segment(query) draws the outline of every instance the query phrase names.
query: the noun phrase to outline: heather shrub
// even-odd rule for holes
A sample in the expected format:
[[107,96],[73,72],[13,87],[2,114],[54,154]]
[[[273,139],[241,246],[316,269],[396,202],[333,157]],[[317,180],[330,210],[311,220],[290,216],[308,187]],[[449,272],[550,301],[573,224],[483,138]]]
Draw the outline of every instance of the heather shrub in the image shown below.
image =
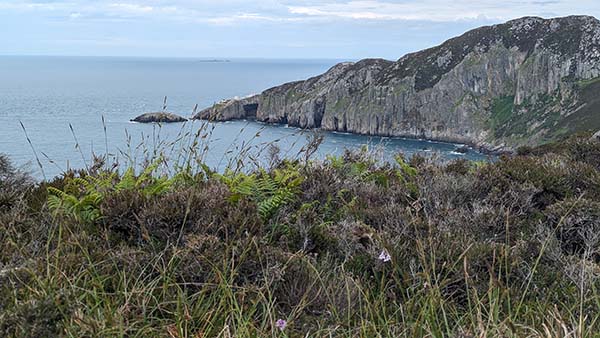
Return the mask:
[[597,261],[600,248],[600,203],[584,198],[578,199],[568,199],[557,203],[549,207],[545,212],[547,219],[547,226],[555,230],[556,236],[560,244],[562,252],[567,255],[576,255],[589,258],[593,258]]
[[398,156],[385,164],[366,148],[317,161],[302,153],[296,160],[283,160],[273,148],[267,166],[252,168],[232,167],[218,174],[199,164],[197,172],[187,167],[167,172],[167,159],[149,160],[142,170],[109,167],[102,161],[88,170],[69,172],[48,182],[36,183],[0,158],[0,336],[119,336],[216,337],[427,336],[442,337],[507,336],[594,336],[599,329],[600,245],[600,173],[595,153],[600,147],[586,138],[574,138],[559,144],[528,149],[487,162],[475,163],[459,160],[444,163],[431,158]]
[[16,169],[5,155],[0,154],[0,212],[9,210],[19,204],[27,191],[33,187],[32,180],[26,173]]

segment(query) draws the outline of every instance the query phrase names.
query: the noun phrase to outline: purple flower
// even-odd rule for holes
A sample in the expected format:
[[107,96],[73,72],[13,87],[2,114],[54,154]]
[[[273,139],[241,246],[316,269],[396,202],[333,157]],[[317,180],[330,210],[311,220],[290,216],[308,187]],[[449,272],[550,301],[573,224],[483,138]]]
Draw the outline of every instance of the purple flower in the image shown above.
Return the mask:
[[391,261],[391,257],[387,250],[383,249],[378,258],[380,260],[383,262],[387,262]]
[[285,330],[285,329],[287,325],[287,321],[283,319],[278,319],[276,322],[275,326],[281,330],[281,331]]

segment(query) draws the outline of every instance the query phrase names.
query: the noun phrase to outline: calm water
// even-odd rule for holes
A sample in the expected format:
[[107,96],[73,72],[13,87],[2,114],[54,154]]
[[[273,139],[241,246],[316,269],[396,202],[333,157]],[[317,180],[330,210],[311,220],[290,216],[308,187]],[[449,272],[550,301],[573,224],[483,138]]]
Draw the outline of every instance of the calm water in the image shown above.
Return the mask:
[[[22,122],[41,160],[47,177],[55,176],[68,167],[84,167],[80,149],[86,158],[93,152],[104,154],[106,146],[102,117],[105,118],[109,152],[116,154],[128,148],[126,135],[130,136],[135,146],[141,139],[157,133],[157,126],[129,123],[130,119],[144,112],[161,110],[164,95],[168,96],[168,110],[188,116],[196,103],[203,108],[224,98],[248,95],[285,82],[302,79],[322,73],[337,62],[336,60],[231,60],[227,62],[209,62],[199,59],[187,59],[44,57],[6,57],[0,57],[0,152],[9,154],[16,163],[41,177],[31,148],[19,123]],[[243,141],[250,141],[257,146],[277,139],[283,154],[292,154],[303,145],[305,137],[297,129],[238,121],[216,124],[212,136],[211,149],[206,158],[207,164],[214,168],[222,166],[228,153]],[[410,155],[416,152],[435,154],[446,159],[458,157],[481,160],[487,157],[472,151],[466,155],[452,153],[457,145],[413,140],[387,139],[331,133],[327,133],[318,155],[341,153],[344,148],[355,148],[367,144],[383,145],[383,158],[400,151]],[[174,140],[181,130],[182,124],[161,126],[160,133],[162,140]],[[192,131],[201,124],[196,122],[184,127]],[[70,129],[71,124],[81,148],[76,150],[76,141]],[[259,130],[261,137],[252,138]]]

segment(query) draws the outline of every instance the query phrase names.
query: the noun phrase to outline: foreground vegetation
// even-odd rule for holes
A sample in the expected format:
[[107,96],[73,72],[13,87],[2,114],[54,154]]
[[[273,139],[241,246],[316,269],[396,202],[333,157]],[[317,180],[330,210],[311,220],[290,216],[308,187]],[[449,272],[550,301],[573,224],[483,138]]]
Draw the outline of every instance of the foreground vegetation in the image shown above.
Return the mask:
[[600,144],[585,137],[574,137],[558,144],[532,149],[521,149],[518,154],[490,163],[476,163],[460,160],[444,164],[420,157],[406,159],[399,155],[394,163],[379,163],[369,151],[348,153],[322,161],[310,159],[318,139],[295,160],[280,160],[277,149],[271,147],[268,163],[250,171],[232,167],[220,175],[202,165],[173,167],[160,155],[138,170],[106,165],[100,157],[84,171],[70,172],[45,183],[36,183],[0,156],[0,337],[111,337],[115,336],[168,337],[320,337],[324,336],[403,337],[476,337],[489,336],[576,337],[593,336],[600,331],[600,265]]

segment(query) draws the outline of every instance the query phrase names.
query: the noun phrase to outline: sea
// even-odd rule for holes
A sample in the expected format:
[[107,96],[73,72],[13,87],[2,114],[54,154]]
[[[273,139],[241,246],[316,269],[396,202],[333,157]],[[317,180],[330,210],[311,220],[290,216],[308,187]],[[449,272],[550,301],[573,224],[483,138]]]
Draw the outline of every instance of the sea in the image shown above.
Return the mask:
[[[202,161],[213,170],[222,170],[241,152],[257,151],[250,161],[268,160],[266,145],[276,144],[281,157],[295,157],[311,136],[311,132],[283,125],[268,125],[250,121],[237,121],[209,123],[199,121],[182,124],[168,124],[160,125],[131,123],[131,119],[144,112],[161,111],[166,97],[168,111],[189,117],[197,103],[200,110],[226,98],[247,96],[286,82],[304,79],[320,74],[342,60],[245,59],[103,57],[12,56],[0,56],[0,152],[8,155],[15,165],[41,179],[49,179],[69,169],[83,168],[90,165],[92,156],[110,154],[113,158],[131,161],[137,157],[142,158],[150,150],[186,142],[192,147],[201,147]],[[423,140],[365,136],[328,132],[322,132],[323,140],[314,157],[324,158],[329,155],[340,155],[347,149],[369,148],[385,161],[400,153],[409,156],[416,154],[434,157],[442,161],[458,158],[481,161],[491,160],[489,156],[471,150],[465,154],[454,152],[461,145]],[[182,141],[187,134],[189,140],[202,127],[202,142]]]

